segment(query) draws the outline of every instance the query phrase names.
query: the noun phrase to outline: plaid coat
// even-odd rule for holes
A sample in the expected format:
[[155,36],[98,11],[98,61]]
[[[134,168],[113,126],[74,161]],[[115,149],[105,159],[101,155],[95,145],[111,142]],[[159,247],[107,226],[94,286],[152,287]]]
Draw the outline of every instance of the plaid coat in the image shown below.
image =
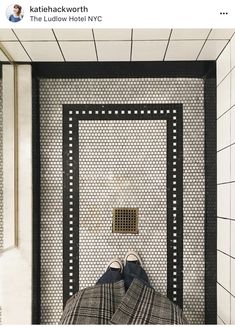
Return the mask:
[[106,284],[89,287],[78,292],[68,299],[61,318],[59,324],[117,324],[121,325],[132,324],[187,324],[187,320],[185,318],[181,309],[167,298],[141,282],[135,278],[126,293],[123,280],[115,283]]

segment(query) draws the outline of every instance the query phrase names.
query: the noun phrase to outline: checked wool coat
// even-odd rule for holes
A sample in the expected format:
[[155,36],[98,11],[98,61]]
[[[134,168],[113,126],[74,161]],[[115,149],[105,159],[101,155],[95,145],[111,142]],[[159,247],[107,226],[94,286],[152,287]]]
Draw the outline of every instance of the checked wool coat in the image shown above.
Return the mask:
[[123,325],[130,324],[188,324],[181,309],[167,298],[144,284],[139,279],[134,279],[131,285],[125,293],[124,280],[114,283],[93,286],[79,291],[70,298],[68,300],[66,304],[61,318],[59,324],[119,324]]

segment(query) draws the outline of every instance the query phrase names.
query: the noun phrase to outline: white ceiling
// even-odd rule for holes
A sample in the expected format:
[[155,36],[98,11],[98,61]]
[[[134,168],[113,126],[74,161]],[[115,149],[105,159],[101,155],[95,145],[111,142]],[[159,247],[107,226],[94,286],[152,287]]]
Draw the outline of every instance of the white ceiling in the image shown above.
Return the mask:
[[235,29],[53,29],[11,29],[0,29],[0,46],[4,49],[5,54],[0,52],[0,61],[4,62],[7,61],[6,55],[10,55],[13,61],[20,62],[43,61],[151,61],[193,60],[216,60],[224,48],[235,32]]

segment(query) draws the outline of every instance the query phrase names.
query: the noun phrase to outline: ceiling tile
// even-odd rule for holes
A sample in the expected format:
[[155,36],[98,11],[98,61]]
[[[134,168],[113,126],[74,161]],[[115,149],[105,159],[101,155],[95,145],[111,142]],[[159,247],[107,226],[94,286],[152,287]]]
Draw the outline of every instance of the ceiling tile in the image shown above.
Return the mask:
[[10,41],[14,40],[16,41],[17,39],[15,35],[12,30],[8,29],[0,29],[0,41]]
[[15,62],[16,61],[30,61],[30,59],[25,51],[19,42],[18,41],[16,42],[2,42],[2,44],[4,47],[9,53]]
[[218,56],[227,43],[229,41],[227,40],[207,40],[198,58],[198,60],[216,60]]
[[62,41],[69,40],[67,41],[76,40],[93,40],[92,30],[90,29],[55,29],[54,31],[58,40],[64,40]]
[[101,61],[130,61],[130,54],[131,42],[129,41],[97,41],[96,43],[98,55],[98,60]]
[[33,61],[64,61],[58,45],[57,42],[52,42],[48,41],[46,42],[22,42],[26,50],[29,54]]
[[94,29],[95,40],[131,40],[131,29]]
[[197,40],[194,41],[170,41],[169,44],[166,55],[165,60],[196,60],[197,57],[204,43],[204,41]]
[[133,42],[132,51],[132,61],[144,61],[163,60],[164,55],[168,41],[135,41]]
[[55,38],[53,33],[51,29],[15,29],[14,31],[18,37],[21,41],[50,41],[55,40]]
[[63,53],[66,60],[67,61],[97,61],[95,50],[94,42],[92,41],[65,42],[61,41],[60,44]]
[[235,31],[235,29],[212,29],[212,30],[208,38],[209,39],[225,39],[229,40],[231,38]]
[[1,50],[0,48],[0,61],[5,61],[3,62],[9,61],[5,55]]
[[199,40],[206,39],[210,31],[210,29],[173,29],[171,36],[171,40],[186,40],[184,39],[192,40],[197,39]]
[[133,40],[167,40],[169,37],[171,29],[134,29],[133,32]]

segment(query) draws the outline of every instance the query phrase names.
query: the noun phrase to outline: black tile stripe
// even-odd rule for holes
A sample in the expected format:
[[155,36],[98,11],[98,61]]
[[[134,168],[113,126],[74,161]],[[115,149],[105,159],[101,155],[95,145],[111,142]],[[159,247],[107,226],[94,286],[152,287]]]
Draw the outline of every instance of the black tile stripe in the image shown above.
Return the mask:
[[33,75],[43,78],[123,78],[139,78],[144,77],[148,78],[153,77],[165,77],[163,78],[172,77],[183,77],[200,78],[204,77],[211,68],[215,65],[214,61],[159,61],[150,62],[136,61],[130,62],[42,62],[32,63],[33,71]]
[[40,259],[40,125],[39,102],[39,82],[37,78],[32,79],[32,168],[33,190],[33,229],[32,250],[33,254],[32,261],[33,262],[32,273],[32,324],[40,324],[41,304],[40,279],[40,272],[41,268]]
[[205,324],[217,324],[217,290],[216,286],[217,274],[217,187],[216,183],[217,179],[216,136],[217,131],[216,128],[216,67],[213,67],[206,77],[205,80],[204,95],[205,117]]
[[[68,187],[70,172],[69,161],[69,150],[73,150],[73,215],[73,224],[74,228],[73,241],[74,246],[73,253],[74,262],[73,263],[73,281],[73,293],[79,289],[79,187],[79,160],[78,151],[79,147],[78,130],[78,120],[167,120],[167,224],[167,251],[168,255],[167,262],[167,293],[169,298],[182,307],[183,303],[183,282],[182,278],[183,258],[183,225],[182,221],[183,217],[182,205],[183,199],[182,178],[183,163],[182,116],[182,104],[145,104],[139,105],[133,104],[129,105],[116,105],[112,104],[98,105],[93,104],[89,105],[82,105],[63,105],[63,168],[64,178],[63,183],[64,187],[63,192],[64,209],[63,228],[63,233],[64,237],[63,242],[64,287],[63,297],[64,305],[69,297],[69,251],[69,213],[69,187]],[[176,221],[177,231],[173,230],[173,213],[176,213]],[[173,186],[176,186],[177,198],[173,198]],[[173,262],[174,252],[177,252],[177,264]],[[72,141],[69,141],[69,131],[72,127]],[[177,157],[175,167],[173,164],[173,155]],[[176,151],[175,153],[173,147],[173,142],[177,144]],[[173,278],[178,279],[173,284]],[[172,184],[175,179],[177,185]],[[177,250],[174,250],[173,246],[177,246]],[[176,291],[177,295],[173,295],[173,291]],[[69,142],[72,142],[72,147],[69,146]],[[174,270],[177,276],[172,275]],[[69,121],[69,117],[72,117],[72,121]],[[173,167],[177,169],[173,173]],[[173,236],[176,231],[177,237]],[[176,135],[176,140],[172,138]],[[177,200],[177,204],[172,203]],[[173,268],[173,263],[177,268]],[[176,288],[172,288],[175,283]],[[177,240],[174,244],[173,239]],[[177,176],[176,180],[173,175]],[[109,111],[113,112],[110,115]]]

